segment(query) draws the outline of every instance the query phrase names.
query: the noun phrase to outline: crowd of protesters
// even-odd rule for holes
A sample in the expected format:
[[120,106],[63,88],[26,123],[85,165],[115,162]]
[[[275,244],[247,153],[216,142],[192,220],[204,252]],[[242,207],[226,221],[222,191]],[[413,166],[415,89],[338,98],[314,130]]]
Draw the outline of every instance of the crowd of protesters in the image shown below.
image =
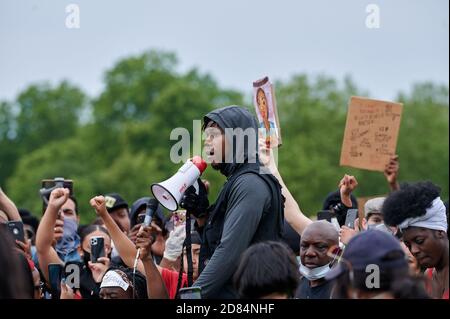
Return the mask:
[[[211,112],[204,118],[205,142],[213,167],[226,176],[227,180],[214,205],[208,205],[208,182],[199,180],[200,192],[186,192],[181,209],[175,212],[164,212],[160,206],[155,210],[151,224],[147,226],[143,222],[151,197],[138,198],[130,205],[121,195],[114,193],[91,197],[92,221],[89,225],[80,225],[80,213],[76,199],[68,188],[54,188],[49,195],[45,210],[40,220],[26,209],[17,209],[21,203],[15,203],[0,189],[0,298],[69,299],[145,299],[182,298],[183,287],[199,287],[203,298],[237,298],[356,299],[449,298],[448,202],[444,203],[440,196],[440,188],[431,182],[398,183],[399,157],[394,155],[385,168],[387,196],[370,199],[362,209],[364,218],[356,218],[351,226],[345,223],[349,210],[358,208],[353,192],[361,182],[351,175],[337,176],[338,188],[324,195],[323,211],[328,213],[329,218],[318,220],[306,216],[300,209],[301,198],[293,198],[274,162],[271,148],[262,141],[255,153],[245,152],[243,165],[233,159],[222,165],[216,157],[226,138],[225,128],[247,128],[256,125],[253,116],[243,108],[232,106]],[[98,257],[93,246],[101,238],[102,252]],[[19,240],[14,230],[23,224],[23,240]],[[260,166],[267,168],[271,174],[258,174]],[[256,164],[249,160],[256,157]]]

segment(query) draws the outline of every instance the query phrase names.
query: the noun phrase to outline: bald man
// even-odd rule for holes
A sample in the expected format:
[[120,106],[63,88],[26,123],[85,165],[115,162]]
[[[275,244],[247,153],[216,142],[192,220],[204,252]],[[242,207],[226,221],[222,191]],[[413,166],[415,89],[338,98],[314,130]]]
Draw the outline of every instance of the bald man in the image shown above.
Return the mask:
[[330,299],[331,292],[334,282],[325,280],[325,276],[333,265],[334,259],[326,254],[334,246],[339,246],[339,234],[335,227],[329,221],[321,220],[309,224],[305,229],[301,237],[300,246],[300,270],[302,277],[294,298],[301,299]]

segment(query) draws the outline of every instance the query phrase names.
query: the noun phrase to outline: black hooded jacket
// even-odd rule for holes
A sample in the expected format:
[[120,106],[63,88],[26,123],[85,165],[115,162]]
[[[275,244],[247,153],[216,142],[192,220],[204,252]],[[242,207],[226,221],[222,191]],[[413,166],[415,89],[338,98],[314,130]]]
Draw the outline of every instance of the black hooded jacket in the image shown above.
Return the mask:
[[[253,243],[269,240],[280,240],[283,231],[284,215],[284,203],[281,193],[281,187],[276,179],[270,174],[261,174],[257,151],[258,147],[258,132],[255,118],[247,109],[236,106],[228,106],[208,113],[204,119],[204,127],[212,120],[224,131],[227,141],[233,140],[233,153],[221,165],[220,172],[228,178],[220,192],[215,204],[210,207],[208,221],[203,230],[199,266],[200,275],[194,285],[202,288],[202,298],[236,298],[237,294],[232,285],[232,277],[238,265],[241,254]],[[253,137],[242,139],[228,133],[227,128],[235,129],[241,128],[245,134],[246,129],[253,130]],[[227,152],[226,156],[232,153]]]

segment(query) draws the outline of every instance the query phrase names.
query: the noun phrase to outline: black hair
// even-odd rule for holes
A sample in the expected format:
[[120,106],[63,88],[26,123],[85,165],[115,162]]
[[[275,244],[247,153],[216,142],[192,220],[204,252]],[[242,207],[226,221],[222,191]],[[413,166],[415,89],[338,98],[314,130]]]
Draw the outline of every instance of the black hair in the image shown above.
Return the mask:
[[255,244],[249,247],[243,254],[238,267],[233,278],[234,284],[241,298],[250,299],[254,299],[263,297],[273,293],[286,293],[289,298],[293,296],[298,285],[300,276],[298,269],[298,263],[291,249],[285,244],[281,242],[267,241]]
[[398,280],[394,281],[391,286],[391,292],[396,299],[430,299],[430,297],[427,293],[425,287],[425,279],[421,276],[414,276],[408,275],[410,276],[403,277]]
[[[322,208],[324,210],[328,210],[340,203],[341,203],[341,199],[340,192],[339,190],[331,192],[327,195],[323,203]],[[358,203],[356,197],[352,194],[351,193],[350,198],[352,202],[352,208],[358,208]]]
[[31,226],[34,230],[36,232],[38,228],[39,224],[39,219],[35,216],[28,210],[23,208],[19,208],[18,210],[21,217],[23,223]]
[[191,244],[196,244],[201,245],[202,242],[200,234],[196,230],[192,230],[191,233]]
[[348,299],[352,297],[348,295],[348,289],[353,288],[361,291],[379,293],[388,292],[392,294],[395,299],[420,299],[429,298],[425,288],[425,281],[423,276],[412,276],[407,267],[399,267],[401,268],[381,269],[380,272],[380,284],[379,288],[368,288],[366,282],[368,273],[363,270],[359,271],[355,270],[353,272],[353,282],[350,278],[350,273],[348,269],[336,279],[332,293],[332,299]]
[[136,299],[148,299],[146,278],[142,273],[137,270],[136,270],[135,274],[133,274],[133,270],[134,269],[121,266],[112,266],[108,268],[108,269],[105,273],[105,274],[109,271],[119,270],[125,273],[125,274],[131,283],[133,283],[134,287],[134,292]]
[[75,212],[78,216],[78,203],[76,199],[73,195],[70,195],[69,198],[70,199],[74,202],[75,206]]
[[[159,204],[157,210],[161,211],[163,218],[162,220],[156,212],[153,216],[152,220],[157,226],[161,228],[162,232],[162,236],[165,237],[169,232],[166,228],[166,224],[170,218],[165,217],[163,213],[162,214],[162,209],[160,205]],[[134,213],[129,215],[130,219],[130,227],[133,228],[137,223],[138,215],[142,213],[142,212],[146,212],[146,204],[143,204],[138,207]]]
[[[423,277],[415,277],[405,272],[400,272],[394,269],[392,273],[384,272],[380,272],[380,278],[384,278],[379,288],[368,289],[365,284],[365,281],[367,277],[367,273],[363,272],[354,272],[354,282],[356,282],[357,289],[368,292],[375,292],[379,293],[388,292],[392,294],[395,299],[428,299],[430,298],[425,289],[425,281]],[[332,299],[348,299],[352,297],[348,295],[348,289],[353,285],[351,285],[349,272],[347,271],[336,279],[332,294]]]
[[90,234],[95,231],[100,231],[111,237],[108,232],[107,229],[102,226],[98,225],[80,225],[78,229],[78,231],[80,238],[80,244],[81,246],[83,242],[86,237]]
[[0,299],[33,299],[34,287],[32,275],[28,262],[24,255],[15,250],[15,241],[5,225],[0,225],[0,268],[3,274],[0,278]]
[[433,200],[439,196],[440,188],[429,181],[424,181],[412,184],[403,183],[400,189],[391,193],[384,202],[382,208],[382,212],[384,216],[384,221],[387,225],[394,226],[401,224],[405,220],[409,218],[413,218],[425,215],[426,213],[426,209],[431,207]]

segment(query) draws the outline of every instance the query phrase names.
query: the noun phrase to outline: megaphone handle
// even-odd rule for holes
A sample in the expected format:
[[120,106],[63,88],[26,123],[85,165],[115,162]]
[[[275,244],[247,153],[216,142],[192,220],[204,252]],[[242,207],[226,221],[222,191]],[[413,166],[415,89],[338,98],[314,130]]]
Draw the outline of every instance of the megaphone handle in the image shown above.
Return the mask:
[[47,197],[43,194],[46,191],[44,190],[46,189],[42,188],[39,193],[42,199],[46,206],[47,204],[48,206],[48,201],[49,201]]
[[199,185],[197,180],[196,180],[193,185],[196,191],[196,194],[199,195]]

